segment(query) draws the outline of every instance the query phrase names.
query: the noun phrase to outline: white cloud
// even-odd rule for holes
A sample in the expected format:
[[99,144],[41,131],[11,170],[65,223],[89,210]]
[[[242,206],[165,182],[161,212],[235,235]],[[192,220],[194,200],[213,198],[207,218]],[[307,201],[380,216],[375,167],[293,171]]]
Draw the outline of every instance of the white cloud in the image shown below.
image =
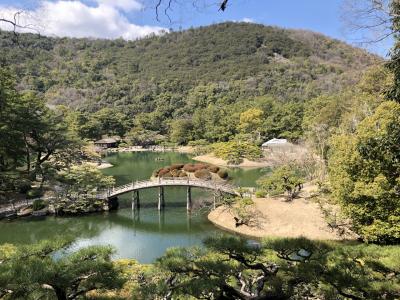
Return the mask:
[[107,5],[120,9],[127,12],[131,11],[138,10],[142,9],[143,7],[142,3],[136,0],[97,0],[96,2],[99,4]]
[[251,23],[255,23],[255,20],[250,18],[245,17],[245,18],[242,19],[241,22]]
[[[97,0],[97,6],[93,7],[85,4],[79,1],[70,1],[62,0],[57,2],[44,1],[34,10],[25,12],[19,16],[19,24],[23,25],[32,24],[30,27],[37,28],[42,35],[66,37],[85,37],[106,38],[111,39],[121,37],[128,40],[139,38],[154,33],[159,33],[167,29],[155,26],[138,25],[131,23],[124,14],[123,12],[141,9],[141,3],[135,0]],[[0,16],[12,19],[17,9],[12,7],[0,7]],[[10,25],[0,21],[0,28],[7,30],[12,29]]]

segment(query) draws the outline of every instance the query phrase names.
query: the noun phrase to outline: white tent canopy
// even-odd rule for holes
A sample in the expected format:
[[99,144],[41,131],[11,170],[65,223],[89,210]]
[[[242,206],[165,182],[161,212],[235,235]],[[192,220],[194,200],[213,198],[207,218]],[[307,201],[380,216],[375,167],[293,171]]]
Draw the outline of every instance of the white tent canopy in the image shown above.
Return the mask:
[[281,145],[288,144],[288,143],[287,139],[280,139],[274,138],[268,141],[263,143],[262,146],[263,147],[278,145]]

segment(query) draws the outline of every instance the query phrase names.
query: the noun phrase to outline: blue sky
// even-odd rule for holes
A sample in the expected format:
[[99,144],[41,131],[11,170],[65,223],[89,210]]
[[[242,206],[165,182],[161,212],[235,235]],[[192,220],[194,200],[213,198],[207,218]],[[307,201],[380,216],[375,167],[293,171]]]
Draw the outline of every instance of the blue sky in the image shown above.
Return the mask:
[[[17,8],[23,8],[32,15],[50,14],[53,19],[39,18],[46,20],[43,30],[45,34],[60,36],[88,36],[108,38],[115,38],[121,36],[126,39],[133,39],[159,30],[172,28],[176,30],[227,21],[249,21],[262,24],[279,26],[287,28],[304,29],[315,31],[346,41],[351,44],[358,46],[356,33],[350,34],[344,30],[345,25],[342,20],[343,10],[343,0],[230,0],[228,8],[225,12],[218,11],[216,4],[219,0],[194,0],[198,7],[192,7],[193,0],[182,0],[178,2],[186,4],[173,4],[172,11],[168,11],[173,22],[169,22],[161,7],[160,20],[156,20],[156,15],[154,7],[156,0],[79,0],[74,1],[62,0],[51,0],[47,1],[35,0],[0,0],[0,16],[8,14]],[[392,41],[388,40],[382,43],[369,46],[368,50],[385,56],[390,48]]]

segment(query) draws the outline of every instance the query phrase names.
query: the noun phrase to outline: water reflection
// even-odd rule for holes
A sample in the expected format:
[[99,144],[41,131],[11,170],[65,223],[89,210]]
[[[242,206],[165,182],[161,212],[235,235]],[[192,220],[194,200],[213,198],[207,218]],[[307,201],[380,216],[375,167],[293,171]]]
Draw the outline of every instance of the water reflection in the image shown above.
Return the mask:
[[[118,211],[102,214],[96,214],[78,217],[69,217],[60,218],[50,217],[40,220],[31,219],[17,220],[10,222],[0,222],[0,243],[14,243],[19,244],[34,243],[44,239],[72,236],[75,240],[71,250],[90,245],[112,245],[116,250],[115,258],[134,258],[143,263],[151,262],[164,253],[167,248],[177,246],[186,246],[201,245],[203,239],[211,235],[222,232],[208,221],[205,214],[197,213],[188,214],[186,210],[186,188],[172,187],[165,187],[165,211],[157,211],[158,189],[149,189],[140,192],[141,209],[136,211],[131,209],[132,195],[131,193],[119,197],[120,207]],[[105,159],[115,166],[103,171],[108,175],[113,175],[116,179],[118,185],[149,178],[154,169],[174,163],[192,162],[187,155],[176,153],[126,153],[114,154]],[[233,182],[245,186],[254,186],[256,179],[264,172],[260,170],[245,170],[235,169],[230,172]],[[193,188],[193,198],[194,204],[205,199],[212,199],[212,194],[201,189]],[[164,161],[156,161],[155,157],[162,157]]]
[[141,262],[150,262],[162,255],[167,248],[177,246],[187,246],[200,245],[203,239],[220,231],[206,221],[204,215],[188,214],[185,207],[178,207],[176,208],[167,208],[163,211],[159,211],[154,208],[141,209],[137,210],[123,209],[108,216],[108,226],[104,226],[99,234],[90,238],[78,238],[74,244],[72,249],[76,249],[85,246],[97,244],[111,244],[116,248],[117,252],[115,257],[135,258]]

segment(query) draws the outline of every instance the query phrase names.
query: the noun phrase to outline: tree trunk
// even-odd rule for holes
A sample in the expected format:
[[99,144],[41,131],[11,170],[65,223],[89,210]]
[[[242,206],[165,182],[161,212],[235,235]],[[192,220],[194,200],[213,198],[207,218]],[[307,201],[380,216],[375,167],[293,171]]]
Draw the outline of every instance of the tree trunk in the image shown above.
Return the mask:
[[65,291],[57,287],[54,287],[54,290],[56,294],[58,300],[67,300],[67,296]]
[[[52,151],[48,151],[42,159],[42,153],[40,150],[37,155],[37,160],[35,164],[34,171],[33,169],[32,177],[37,175],[39,171],[42,172],[41,167],[42,163],[48,160],[52,154]],[[35,177],[34,179],[36,179]]]
[[28,176],[30,172],[31,164],[30,153],[28,144],[26,135],[24,132],[24,140],[26,151],[26,156],[27,170]]
[[45,176],[42,168],[40,168],[41,176],[40,189],[42,189],[45,181]]
[[5,162],[4,157],[0,155],[0,170],[3,171],[5,170]]

